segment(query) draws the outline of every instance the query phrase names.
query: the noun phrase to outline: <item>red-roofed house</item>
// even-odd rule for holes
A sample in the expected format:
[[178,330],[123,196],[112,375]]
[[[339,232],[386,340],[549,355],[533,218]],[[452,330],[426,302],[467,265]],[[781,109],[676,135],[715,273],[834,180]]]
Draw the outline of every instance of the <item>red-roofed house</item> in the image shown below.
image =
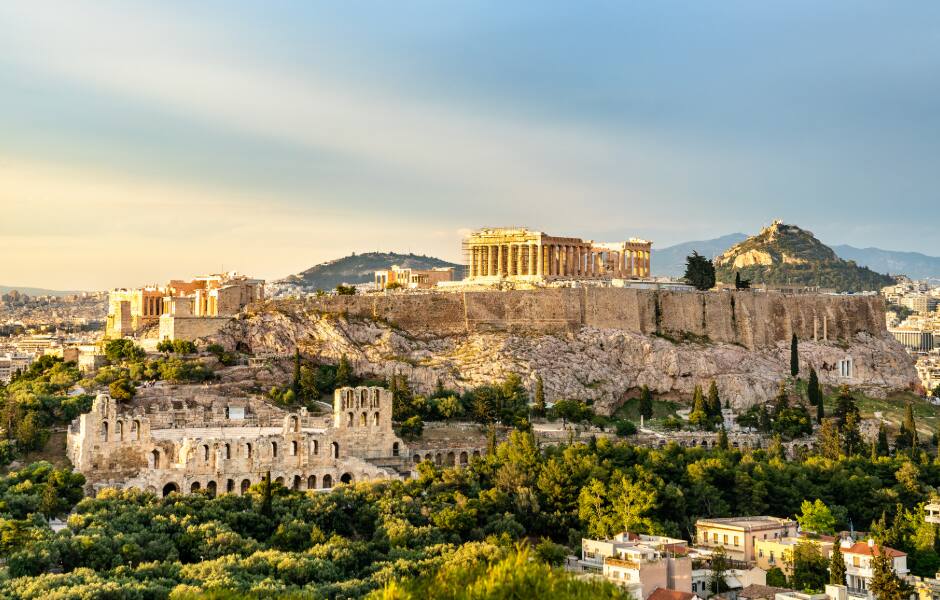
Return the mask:
[[866,591],[873,576],[873,570],[872,559],[883,551],[892,558],[894,571],[900,577],[906,576],[909,572],[907,566],[907,555],[903,552],[887,547],[881,547],[872,540],[853,542],[849,540],[842,540],[840,547],[846,566],[846,584],[850,591]]
[[693,593],[679,591],[660,587],[654,590],[646,600],[702,600],[699,596]]

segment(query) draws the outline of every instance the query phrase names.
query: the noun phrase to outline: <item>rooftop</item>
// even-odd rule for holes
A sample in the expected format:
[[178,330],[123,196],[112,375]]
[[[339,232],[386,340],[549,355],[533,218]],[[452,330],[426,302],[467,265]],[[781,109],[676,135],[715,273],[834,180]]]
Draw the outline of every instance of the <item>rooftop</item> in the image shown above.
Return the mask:
[[789,519],[769,516],[746,516],[744,517],[732,517],[722,518],[700,519],[697,522],[697,526],[702,525],[709,525],[739,528],[746,530],[758,529],[796,525],[796,522]]

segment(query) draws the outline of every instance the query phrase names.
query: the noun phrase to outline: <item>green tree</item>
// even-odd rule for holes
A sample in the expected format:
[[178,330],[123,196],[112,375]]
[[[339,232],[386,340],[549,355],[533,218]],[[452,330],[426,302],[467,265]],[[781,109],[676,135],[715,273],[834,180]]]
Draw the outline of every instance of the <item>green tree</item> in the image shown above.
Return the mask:
[[129,378],[123,377],[116,380],[109,385],[109,392],[111,397],[116,400],[125,401],[129,401],[136,395],[136,388]]
[[712,594],[721,594],[730,590],[726,578],[730,565],[725,549],[720,546],[713,551],[710,562],[711,574],[709,581],[709,588]]
[[642,385],[639,407],[639,414],[646,420],[653,418],[653,410],[652,393],[647,385]]
[[842,445],[838,427],[835,419],[834,418],[824,419],[819,429],[817,437],[817,443],[820,455],[831,460],[838,460],[841,454],[842,449]]
[[336,371],[335,384],[338,387],[344,387],[352,384],[353,377],[350,363],[345,353],[340,358]]
[[750,288],[750,280],[746,279],[742,279],[739,271],[735,271],[735,286],[736,290],[744,290]]
[[797,520],[802,530],[808,531],[820,535],[832,535],[835,531],[836,520],[828,506],[817,498],[815,501],[803,500],[801,507],[801,514],[797,516]]
[[14,427],[15,437],[20,448],[25,451],[37,451],[42,449],[49,437],[49,431],[42,425],[42,416],[36,411],[31,410],[26,412],[24,417],[15,423]]
[[714,287],[716,282],[715,270],[713,262],[702,256],[696,251],[692,251],[694,252],[686,258],[686,267],[684,280],[690,285],[701,291],[709,290]]
[[843,450],[848,457],[856,454],[862,450],[863,442],[859,429],[859,417],[858,413],[848,413],[845,424],[842,430]]
[[701,386],[696,385],[694,389],[693,398],[693,408],[689,415],[689,424],[700,430],[710,429],[711,421],[707,412],[706,406]]
[[583,401],[571,399],[564,399],[556,402],[551,409],[554,418],[561,418],[565,426],[568,422],[577,423],[584,421],[590,416],[591,412]]
[[706,411],[711,418],[717,423],[722,420],[722,411],[721,402],[716,382],[713,379],[710,383],[707,396]]
[[721,426],[719,433],[717,445],[720,450],[729,450],[729,442],[727,433],[725,427]]
[[817,372],[815,370],[812,366],[810,373],[807,386],[807,398],[810,404],[810,405],[818,407],[822,404],[823,400]]
[[795,333],[793,333],[791,338],[790,355],[790,371],[792,377],[796,377],[799,373],[799,358],[798,339]]
[[299,348],[295,348],[293,363],[293,374],[291,388],[297,396],[301,394],[301,356]]
[[450,420],[463,414],[463,406],[457,397],[452,395],[443,398],[439,398],[436,402],[436,411],[446,420]]
[[842,555],[840,540],[837,538],[834,542],[829,562],[829,583],[835,585],[846,585],[846,567],[843,553]]
[[880,545],[871,560],[873,573],[868,589],[880,600],[907,600],[912,592],[909,586],[901,580],[895,572],[893,559],[885,549],[883,545]]
[[536,375],[535,389],[534,396],[534,401],[532,409],[532,414],[537,417],[544,417],[546,413],[546,408],[544,388],[544,383],[541,375]]
[[421,437],[423,433],[423,429],[424,425],[422,419],[416,415],[411,417],[410,417],[400,424],[400,433],[403,438],[413,440]]
[[157,344],[156,348],[158,352],[166,353],[170,353],[174,352],[174,348],[173,341],[168,338],[165,338]]
[[801,540],[794,547],[789,557],[789,561],[791,564],[792,574],[789,582],[792,587],[801,590],[811,590],[818,591],[824,588],[828,578],[828,562],[821,552],[818,543],[812,540]]
[[876,445],[876,449],[878,456],[888,456],[890,453],[890,449],[887,432],[883,422],[880,422],[879,427]]
[[898,449],[911,449],[916,448],[919,444],[918,434],[914,417],[912,404],[908,402],[905,408],[905,416],[899,428],[899,432],[895,440],[895,447]]
[[820,396],[816,405],[816,421],[819,425],[822,423],[825,417],[825,412],[824,403],[822,397]]
[[349,296],[356,295],[357,289],[354,285],[350,285],[338,284],[335,289],[337,295],[344,296]]

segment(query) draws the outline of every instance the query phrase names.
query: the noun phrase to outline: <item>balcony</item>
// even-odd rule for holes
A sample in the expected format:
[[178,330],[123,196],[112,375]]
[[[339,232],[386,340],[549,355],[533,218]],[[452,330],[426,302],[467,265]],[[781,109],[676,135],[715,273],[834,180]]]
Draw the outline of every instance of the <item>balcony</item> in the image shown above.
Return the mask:
[[639,570],[640,568],[640,563],[633,561],[624,560],[611,557],[607,557],[604,562],[606,566],[607,565],[626,569]]

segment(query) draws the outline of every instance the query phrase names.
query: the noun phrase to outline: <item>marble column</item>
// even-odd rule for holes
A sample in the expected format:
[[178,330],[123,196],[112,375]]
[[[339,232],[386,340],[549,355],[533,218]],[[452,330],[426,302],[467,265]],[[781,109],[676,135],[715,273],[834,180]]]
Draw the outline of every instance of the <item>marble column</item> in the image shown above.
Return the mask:
[[544,248],[541,244],[537,244],[536,247],[538,256],[537,257],[537,275],[544,276]]
[[529,257],[528,274],[532,276],[536,275],[536,263],[537,259],[536,255],[537,247],[535,244],[529,244],[528,247],[529,253]]
[[495,276],[496,274],[495,270],[496,258],[496,249],[495,245],[487,245],[488,251],[487,272],[488,276]]

